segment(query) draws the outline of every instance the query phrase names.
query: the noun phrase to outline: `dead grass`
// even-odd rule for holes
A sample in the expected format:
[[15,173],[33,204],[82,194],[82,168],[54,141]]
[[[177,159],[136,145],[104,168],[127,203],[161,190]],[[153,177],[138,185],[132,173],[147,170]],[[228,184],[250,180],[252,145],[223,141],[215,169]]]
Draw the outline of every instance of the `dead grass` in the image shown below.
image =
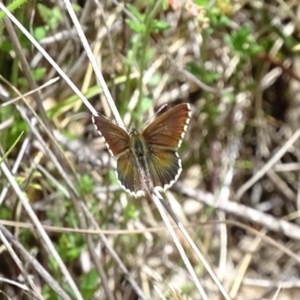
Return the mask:
[[[217,1],[202,10],[189,1],[169,1],[169,5],[162,7],[158,1],[152,5],[137,1],[131,3],[133,8],[108,1],[78,1],[76,8],[78,18],[124,123],[141,125],[163,104],[191,103],[192,119],[183,144],[179,151],[183,162],[183,171],[178,182],[164,196],[221,282],[231,299],[297,299],[300,292],[299,246],[300,228],[298,212],[300,201],[299,193],[300,75],[299,71],[300,7],[297,1]],[[8,154],[0,166],[0,256],[0,289],[3,299],[136,299],[201,299],[154,204],[142,198],[134,199],[120,189],[114,176],[111,157],[92,126],[90,109],[62,79],[41,90],[7,105],[9,101],[40,86],[58,75],[55,69],[7,18],[1,21],[0,67],[0,159]],[[22,4],[13,14],[36,37],[42,38],[39,42],[95,109],[111,118],[111,110],[97,81],[67,10],[62,1],[43,1],[44,8],[30,3]],[[176,230],[177,235],[209,299],[221,299],[221,293],[182,234]]]

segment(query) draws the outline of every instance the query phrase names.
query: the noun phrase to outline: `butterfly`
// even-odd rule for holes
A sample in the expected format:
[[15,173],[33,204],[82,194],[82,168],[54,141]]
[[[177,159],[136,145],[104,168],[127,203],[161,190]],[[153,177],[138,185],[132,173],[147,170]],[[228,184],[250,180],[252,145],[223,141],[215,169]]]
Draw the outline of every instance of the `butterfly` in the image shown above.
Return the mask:
[[92,115],[92,120],[96,129],[105,140],[106,145],[111,155],[115,157],[117,162],[116,171],[118,180],[123,189],[136,197],[144,195],[146,191],[151,193],[154,189],[161,189],[165,190],[172,186],[177,180],[182,170],[181,161],[177,151],[181,144],[189,123],[191,115],[190,105],[187,103],[182,103],[165,112],[160,115],[141,132],[134,127],[128,132],[102,115]]

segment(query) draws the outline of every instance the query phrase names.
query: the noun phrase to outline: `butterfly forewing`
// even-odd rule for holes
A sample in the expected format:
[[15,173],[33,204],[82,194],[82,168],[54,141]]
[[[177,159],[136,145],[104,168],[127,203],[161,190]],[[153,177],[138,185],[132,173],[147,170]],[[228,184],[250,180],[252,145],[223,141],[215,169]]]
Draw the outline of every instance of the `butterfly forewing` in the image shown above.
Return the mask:
[[178,105],[166,112],[161,115],[154,121],[144,130],[143,135],[145,139],[149,145],[154,145],[160,147],[172,148],[176,149],[180,146],[182,138],[183,138],[189,122],[190,118],[190,107],[188,103],[184,103]]
[[113,155],[117,157],[122,153],[129,149],[130,145],[130,138],[127,132],[119,126],[111,122],[110,120],[100,114],[96,116],[94,115],[92,116],[93,122],[100,135],[104,137],[106,144],[108,148],[112,154]]

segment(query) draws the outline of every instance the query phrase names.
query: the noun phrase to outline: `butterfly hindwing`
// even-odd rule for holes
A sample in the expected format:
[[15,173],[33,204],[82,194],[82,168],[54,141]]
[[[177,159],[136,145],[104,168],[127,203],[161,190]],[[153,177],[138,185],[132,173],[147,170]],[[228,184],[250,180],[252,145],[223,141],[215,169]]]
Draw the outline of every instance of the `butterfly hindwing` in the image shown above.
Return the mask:
[[108,119],[100,114],[96,116],[94,115],[93,114],[92,119],[94,124],[100,135],[104,137],[106,144],[107,148],[110,150],[111,154],[117,157],[122,153],[126,151],[130,146],[130,138],[128,134],[124,129],[117,125],[113,123]]
[[182,138],[183,138],[189,122],[190,118],[190,106],[188,103],[184,103],[178,105],[171,109],[161,115],[150,124],[146,128],[143,133],[145,139],[149,145],[154,145],[160,147],[172,148],[176,149],[180,146]]
[[171,149],[163,149],[159,148],[151,147],[149,153],[147,157],[147,162],[151,179],[154,187],[161,187],[165,189],[171,186],[178,178],[182,170],[181,165],[181,161],[176,151]]
[[139,170],[136,164],[135,158],[131,153],[129,150],[124,153],[120,155],[117,161],[117,168],[116,170],[118,179],[122,187],[130,193],[136,195],[143,190],[143,186],[141,181],[141,177],[139,173]]

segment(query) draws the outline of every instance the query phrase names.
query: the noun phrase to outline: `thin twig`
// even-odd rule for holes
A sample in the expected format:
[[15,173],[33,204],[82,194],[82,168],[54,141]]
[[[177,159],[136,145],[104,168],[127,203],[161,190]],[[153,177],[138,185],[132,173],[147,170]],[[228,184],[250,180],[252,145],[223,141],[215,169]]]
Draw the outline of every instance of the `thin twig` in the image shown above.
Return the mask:
[[23,257],[26,262],[30,264],[33,268],[49,286],[62,300],[72,300],[69,296],[60,286],[51,276],[41,265],[35,258],[31,256],[19,241],[13,236],[9,230],[7,230],[5,226],[3,226],[0,222],[0,230],[4,235],[8,241],[12,244],[18,253]]
[[[114,102],[102,74],[100,69],[92,52],[83,31],[75,13],[71,4],[69,0],[64,0],[67,9],[69,13],[75,27],[77,31],[83,46],[92,65],[95,73],[103,90],[103,92],[106,98],[114,116],[118,125],[124,128],[125,128],[122,120]],[[98,113],[94,113],[91,109],[90,111],[95,115]]]
[[258,172],[239,188],[236,194],[236,198],[239,199],[243,196],[246,191],[252,186],[261,178],[266,174],[269,169],[273,167],[276,163],[298,139],[300,135],[300,129],[298,129],[292,136],[281,148],[263,167],[262,169],[258,171]]
[[229,201],[216,203],[214,195],[210,193],[204,192],[198,189],[193,189],[179,182],[178,181],[173,188],[179,192],[184,194],[189,197],[201,202],[216,209],[220,209],[226,212],[242,218],[245,220],[254,222],[263,226],[270,230],[283,233],[284,235],[293,239],[300,240],[300,226],[288,222],[284,220],[280,220],[268,214],[258,211],[254,209],[238,203],[233,201]]
[[[208,299],[206,294],[203,288],[200,283],[198,278],[185,252],[177,236],[173,227],[172,227],[170,222],[163,207],[163,205],[176,223],[178,227],[182,232],[188,240],[188,237],[183,233],[187,231],[182,231],[183,226],[180,226],[180,222],[179,221],[173,212],[163,199],[160,194],[155,191],[155,195],[154,193],[152,193],[151,197],[155,204],[173,240],[179,252],[181,257],[189,272],[203,300]],[[195,251],[194,247],[193,250]]]
[[84,96],[76,86],[56,63],[49,55],[40,45],[33,37],[17,19],[8,11],[4,5],[0,1],[0,9],[4,11],[5,13],[9,18],[23,33],[29,40],[42,54],[46,59],[55,69],[60,75],[68,84],[75,94],[80,98],[90,111],[91,113],[95,114],[97,113],[93,107],[87,100]]
[[47,246],[49,252],[53,257],[56,261],[75,295],[77,299],[83,299],[78,289],[63,261],[56,250],[53,244],[40,222],[27,199],[17,183],[14,177],[9,170],[3,161],[0,166],[9,183],[10,183],[15,192],[32,221],[36,227],[37,231]]
[[[170,207],[162,198],[158,198],[168,212],[172,217],[174,221],[175,222],[182,233],[201,262],[210,275],[211,277],[218,287],[225,299],[230,300],[229,296],[222,285],[217,277],[214,273],[210,266],[203,255],[202,254],[184,227],[179,220]],[[174,232],[175,233],[174,229],[171,227]],[[185,258],[181,256],[183,260]],[[170,234],[172,233],[169,230]],[[182,247],[181,245],[180,243],[180,247]],[[184,252],[184,256],[186,256],[185,254]],[[176,239],[178,239],[177,236]]]

